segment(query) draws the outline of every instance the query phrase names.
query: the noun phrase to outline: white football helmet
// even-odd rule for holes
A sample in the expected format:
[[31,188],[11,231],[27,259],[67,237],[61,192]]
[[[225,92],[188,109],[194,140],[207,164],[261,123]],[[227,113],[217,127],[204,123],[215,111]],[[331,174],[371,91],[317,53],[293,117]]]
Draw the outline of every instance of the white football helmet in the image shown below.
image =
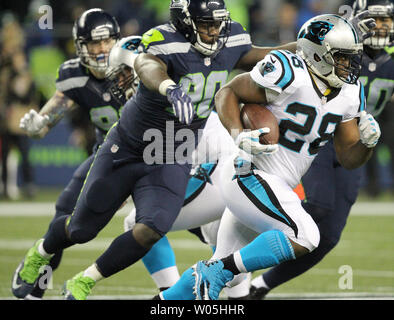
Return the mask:
[[[307,21],[300,29],[297,40],[297,54],[303,58],[310,69],[313,73],[327,82],[331,87],[340,88],[344,83],[355,84],[360,74],[363,45],[354,28],[347,20],[337,15],[329,14],[317,16]],[[341,63],[341,58],[346,61]]]
[[138,54],[138,48],[141,41],[141,36],[131,36],[120,39],[111,50],[109,56],[108,68],[106,72],[106,77],[110,82],[109,90],[114,98],[123,104],[129,98],[134,95],[139,84],[139,78],[134,69],[134,62]]

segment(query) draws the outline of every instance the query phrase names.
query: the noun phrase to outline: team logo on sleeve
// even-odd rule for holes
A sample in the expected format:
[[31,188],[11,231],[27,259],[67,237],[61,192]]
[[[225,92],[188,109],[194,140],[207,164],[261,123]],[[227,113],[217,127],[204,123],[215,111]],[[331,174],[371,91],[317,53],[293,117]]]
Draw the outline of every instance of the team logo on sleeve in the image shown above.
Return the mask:
[[275,70],[275,66],[270,62],[266,62],[264,63],[260,66],[260,74],[261,72],[262,76],[264,76],[269,73],[273,72]]
[[305,38],[319,45],[321,45],[323,40],[324,40],[327,33],[332,29],[333,25],[334,24],[324,21],[313,21],[307,28],[303,30],[299,36],[299,38]]

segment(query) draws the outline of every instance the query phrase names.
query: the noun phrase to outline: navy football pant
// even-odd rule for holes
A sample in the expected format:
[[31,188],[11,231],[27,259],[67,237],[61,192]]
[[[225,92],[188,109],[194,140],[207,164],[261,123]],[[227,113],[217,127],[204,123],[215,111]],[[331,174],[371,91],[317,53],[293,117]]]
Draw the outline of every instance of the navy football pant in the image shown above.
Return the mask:
[[304,209],[309,213],[317,224],[319,228],[321,239],[318,247],[310,253],[294,260],[285,262],[272,268],[267,272],[263,274],[264,282],[272,289],[307,271],[323,259],[336,245],[339,241],[351,208],[357,198],[361,177],[361,169],[349,170],[344,169],[337,161],[333,143],[330,142],[320,150],[307,173],[303,176],[302,181],[306,197],[306,201],[303,204]]
[[[189,177],[190,165],[172,164],[148,165],[143,162],[132,162],[132,157],[126,146],[117,137],[115,128],[107,138],[98,151],[80,194],[74,211],[67,224],[67,237],[64,231],[64,217],[60,217],[53,222],[43,244],[46,251],[50,254],[75,243],[84,243],[94,238],[103,227],[107,224],[118,209],[131,193],[136,209],[136,222],[144,224],[162,236],[168,232],[177,216],[182,206]],[[106,275],[112,272],[108,271]]]

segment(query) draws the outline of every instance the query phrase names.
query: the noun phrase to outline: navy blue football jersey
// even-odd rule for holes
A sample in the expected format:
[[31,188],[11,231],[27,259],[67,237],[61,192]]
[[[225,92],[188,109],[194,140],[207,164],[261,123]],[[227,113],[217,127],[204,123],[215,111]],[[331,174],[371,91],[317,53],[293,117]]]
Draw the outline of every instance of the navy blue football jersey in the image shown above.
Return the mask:
[[214,97],[219,88],[227,82],[228,76],[242,56],[251,49],[251,43],[250,36],[239,23],[231,22],[231,33],[225,45],[216,55],[209,57],[203,55],[194,49],[189,41],[170,24],[166,24],[155,27],[144,34],[141,42],[144,52],[150,53],[161,59],[168,67],[168,74],[174,82],[181,84],[183,89],[192,99],[195,109],[195,115],[192,123],[188,125],[180,123],[174,115],[172,107],[165,96],[150,90],[141,83],[135,96],[126,104],[119,122],[119,130],[121,135],[132,148],[136,155],[140,154],[150,142],[149,137],[144,137],[144,133],[151,129],[149,136],[159,133],[164,138],[165,144],[163,150],[174,150],[182,144],[186,149],[196,146],[184,145],[189,141],[184,141],[185,137],[174,137],[179,130],[186,128],[191,129],[195,136],[195,143],[197,143],[197,130],[203,128],[207,118],[214,107]]
[[118,121],[122,107],[112,96],[107,90],[109,86],[109,82],[105,79],[98,79],[93,76],[85,66],[81,65],[79,58],[66,61],[59,67],[58,74],[56,81],[56,88],[77,104],[85,112],[89,114],[92,123],[95,125],[97,134],[96,134],[98,142],[102,142],[103,137],[116,121]]
[[362,60],[362,69],[360,79],[365,88],[366,104],[367,112],[376,117],[381,113],[385,106],[392,96],[394,88],[394,59],[385,50],[381,50],[373,59],[364,52]]

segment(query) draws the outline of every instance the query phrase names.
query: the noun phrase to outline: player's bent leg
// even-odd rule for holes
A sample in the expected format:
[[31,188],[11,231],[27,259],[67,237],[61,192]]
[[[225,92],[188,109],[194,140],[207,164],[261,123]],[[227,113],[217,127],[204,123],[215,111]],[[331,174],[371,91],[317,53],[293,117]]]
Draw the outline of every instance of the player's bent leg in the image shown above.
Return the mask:
[[[127,167],[127,171],[134,172],[137,176],[132,176],[127,180],[127,172],[121,179],[126,183],[135,182],[131,192],[136,208],[136,220],[138,222],[133,229],[126,232],[114,239],[108,249],[97,259],[95,264],[90,267],[93,270],[85,270],[83,275],[89,277],[96,282],[104,277],[108,277],[124,269],[138,261],[148,252],[152,245],[169,231],[182,206],[189,174],[190,170],[190,166],[186,165],[147,165],[143,163],[134,163]],[[127,188],[124,186],[121,191]]]
[[253,171],[248,174],[236,175],[233,165],[230,161],[227,169],[229,174],[225,175],[225,180],[223,184],[223,195],[228,208],[244,225],[260,234],[249,244],[229,256],[219,260],[215,263],[211,261],[197,263],[196,270],[197,274],[196,289],[198,299],[217,299],[221,290],[230,277],[226,271],[230,272],[232,276],[241,272],[249,272],[273,266],[285,261],[293,259],[315,249],[319,242],[319,232],[315,223],[302,207],[298,198],[290,186],[277,176],[270,175],[260,170]]

